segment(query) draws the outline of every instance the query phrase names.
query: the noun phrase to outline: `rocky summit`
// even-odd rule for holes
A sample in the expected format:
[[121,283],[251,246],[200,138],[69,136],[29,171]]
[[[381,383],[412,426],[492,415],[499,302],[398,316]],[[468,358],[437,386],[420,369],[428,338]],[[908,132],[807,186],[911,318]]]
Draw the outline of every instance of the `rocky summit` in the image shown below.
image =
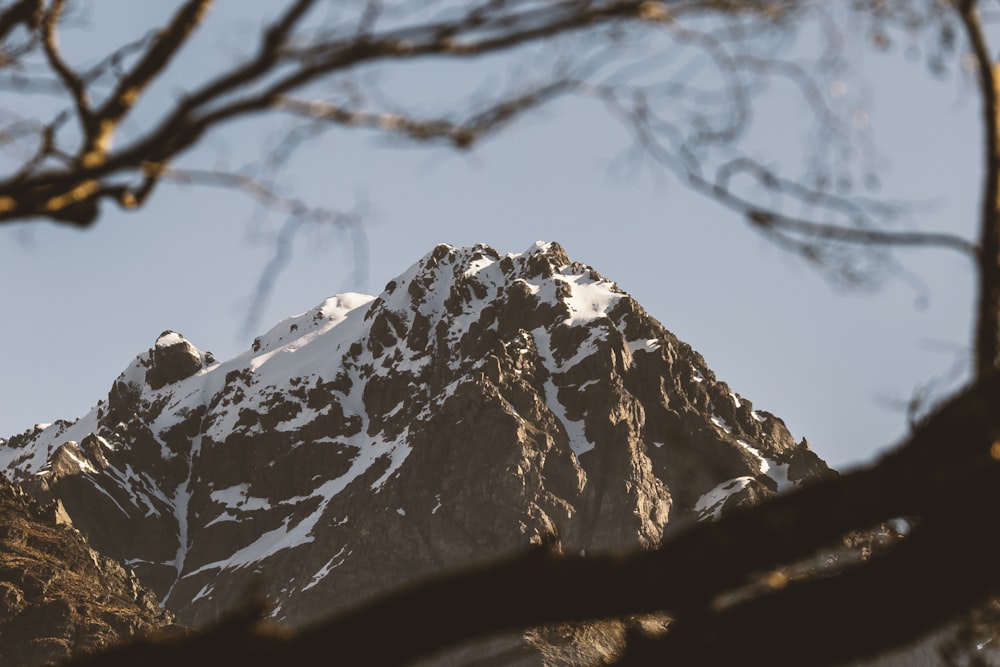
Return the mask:
[[[754,405],[716,378],[699,354],[680,341],[615,284],[587,265],[571,261],[557,243],[537,243],[521,254],[502,254],[483,244],[463,249],[440,244],[374,296],[344,293],[275,326],[238,357],[220,363],[178,333],[167,330],[114,381],[106,398],[81,419],[37,426],[0,444],[0,467],[42,502],[58,501],[94,548],[128,566],[185,625],[203,626],[255,594],[267,594],[275,622],[298,626],[432,572],[489,560],[539,542],[566,553],[585,554],[654,546],[684,522],[707,520],[831,471],[803,441],[796,443],[780,419]],[[554,631],[538,631],[516,640],[550,658],[561,642]],[[585,641],[588,629],[568,643]]]

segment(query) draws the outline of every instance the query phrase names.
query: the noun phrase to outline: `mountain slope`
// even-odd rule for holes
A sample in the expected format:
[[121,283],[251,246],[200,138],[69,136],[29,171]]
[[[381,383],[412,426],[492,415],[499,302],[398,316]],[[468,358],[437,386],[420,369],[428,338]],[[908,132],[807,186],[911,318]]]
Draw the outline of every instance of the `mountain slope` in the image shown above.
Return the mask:
[[96,553],[73,527],[60,503],[42,507],[0,473],[0,666],[31,667],[114,644],[155,629],[174,630],[172,614],[160,608],[151,592],[141,586],[135,576],[113,561]]
[[175,332],[165,332],[118,377],[105,400],[80,420],[37,427],[0,444],[0,465],[40,499],[58,499],[97,549],[130,565],[184,624],[203,625],[258,590],[275,601],[274,619],[296,626],[435,570],[494,558],[533,543],[546,543],[570,553],[586,553],[656,545],[674,525],[712,517],[829,471],[804,442],[796,443],[779,418],[755,408],[714,376],[699,354],[671,334],[617,286],[588,266],[570,261],[558,243],[537,243],[523,253],[503,255],[484,245],[461,249],[441,244],[389,284],[378,297],[342,294],[277,325],[237,358],[219,363]]

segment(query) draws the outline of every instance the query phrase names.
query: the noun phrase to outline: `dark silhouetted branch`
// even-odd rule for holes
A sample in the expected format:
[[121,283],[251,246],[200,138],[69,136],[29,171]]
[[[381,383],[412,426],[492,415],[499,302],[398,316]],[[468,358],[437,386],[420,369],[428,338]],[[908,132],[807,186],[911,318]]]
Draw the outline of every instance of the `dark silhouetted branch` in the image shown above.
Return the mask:
[[998,115],[1000,111],[994,61],[989,49],[978,14],[977,3],[963,0],[956,5],[974,59],[982,108],[984,164],[979,227],[979,241],[981,248],[978,276],[979,280],[977,300],[975,334],[976,371],[980,376],[994,370],[1000,362],[1000,271],[1000,131]]

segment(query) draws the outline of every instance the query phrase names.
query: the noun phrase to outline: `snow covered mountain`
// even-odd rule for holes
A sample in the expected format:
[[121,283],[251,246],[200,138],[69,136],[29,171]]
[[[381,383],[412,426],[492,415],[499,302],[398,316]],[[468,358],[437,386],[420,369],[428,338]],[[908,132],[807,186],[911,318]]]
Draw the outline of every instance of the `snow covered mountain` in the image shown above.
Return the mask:
[[182,624],[203,625],[254,593],[265,593],[275,602],[274,619],[296,626],[430,572],[488,559],[542,541],[575,554],[656,545],[671,528],[689,520],[706,520],[815,476],[833,474],[804,442],[796,443],[780,419],[754,406],[716,378],[699,354],[671,334],[616,285],[586,265],[571,261],[557,243],[536,243],[523,253],[502,255],[485,244],[463,249],[441,244],[385,287],[378,297],[344,293],[275,326],[235,359],[219,362],[174,331],[165,332],[115,380],[107,397],[79,420],[39,426],[0,443],[0,468],[41,500],[58,499],[94,548],[131,566]]

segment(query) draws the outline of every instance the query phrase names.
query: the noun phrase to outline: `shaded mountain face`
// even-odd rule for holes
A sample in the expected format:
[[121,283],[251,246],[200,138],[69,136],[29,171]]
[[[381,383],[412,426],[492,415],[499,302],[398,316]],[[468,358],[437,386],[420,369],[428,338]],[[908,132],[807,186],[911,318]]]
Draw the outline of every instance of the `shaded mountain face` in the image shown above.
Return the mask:
[[300,625],[432,571],[483,561],[542,541],[568,553],[593,553],[657,545],[670,530],[688,521],[706,520],[830,471],[803,442],[796,443],[778,417],[757,409],[717,379],[698,353],[672,335],[628,295],[588,266],[571,261],[557,243],[537,243],[523,253],[502,255],[485,244],[463,249],[441,244],[389,284],[378,297],[344,293],[275,326],[242,355],[220,364],[176,332],[165,332],[115,380],[106,399],[80,420],[42,425],[0,443],[0,466],[41,500],[60,499],[75,524],[100,551],[129,565],[184,624],[203,625],[245,600],[249,593],[269,595],[277,622]]
[[58,502],[44,507],[0,474],[0,665],[7,667],[36,667],[52,661],[113,645],[153,630],[180,631],[173,623],[173,614],[160,608],[152,592],[142,587],[134,574],[116,562],[95,552],[80,533],[73,528],[66,512]]

